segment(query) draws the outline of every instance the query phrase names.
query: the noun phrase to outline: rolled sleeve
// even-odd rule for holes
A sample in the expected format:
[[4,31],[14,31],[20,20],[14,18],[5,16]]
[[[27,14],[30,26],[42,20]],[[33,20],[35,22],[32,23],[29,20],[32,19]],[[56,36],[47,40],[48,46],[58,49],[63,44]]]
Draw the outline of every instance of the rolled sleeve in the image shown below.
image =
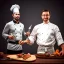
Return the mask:
[[56,26],[55,30],[55,34],[57,42],[58,42],[58,46],[59,46],[64,43],[61,33],[58,27]]
[[34,38],[31,36],[27,38],[29,39],[31,44],[35,43],[34,42]]

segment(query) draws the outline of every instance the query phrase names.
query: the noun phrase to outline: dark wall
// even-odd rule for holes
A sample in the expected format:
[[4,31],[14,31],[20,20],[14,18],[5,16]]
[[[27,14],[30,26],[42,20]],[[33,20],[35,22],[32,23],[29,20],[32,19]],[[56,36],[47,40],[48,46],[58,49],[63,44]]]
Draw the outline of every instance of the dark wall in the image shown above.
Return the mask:
[[[20,20],[25,26],[25,30],[27,31],[29,26],[32,24],[33,25],[32,28],[33,30],[33,27],[37,24],[41,23],[42,21],[41,17],[41,13],[43,9],[49,9],[51,12],[51,17],[50,21],[53,23],[54,23],[59,26],[60,30],[62,34],[63,40],[64,38],[64,28],[63,30],[64,22],[64,1],[62,0],[2,0],[0,3],[0,51],[6,52],[6,48],[7,44],[6,40],[4,40],[4,38],[2,36],[2,31],[6,23],[10,21],[11,19],[12,21],[12,14],[10,10],[11,5],[15,4],[19,4],[20,6],[20,10],[21,16]],[[30,46],[26,44],[23,45],[24,52],[36,53],[37,49],[37,44],[35,43],[31,46]],[[57,43],[55,46],[55,50],[57,47]]]

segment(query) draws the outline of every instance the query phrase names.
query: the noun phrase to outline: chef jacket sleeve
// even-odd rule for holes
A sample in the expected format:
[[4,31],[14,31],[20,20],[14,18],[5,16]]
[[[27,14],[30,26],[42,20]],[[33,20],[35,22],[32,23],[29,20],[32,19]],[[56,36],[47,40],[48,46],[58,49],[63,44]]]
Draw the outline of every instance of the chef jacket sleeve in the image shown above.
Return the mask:
[[61,33],[57,25],[55,28],[55,36],[58,43],[58,47],[59,46],[64,43]]
[[9,35],[8,33],[9,31],[9,27],[10,27],[8,23],[7,23],[4,28],[2,34],[2,35],[6,40]]
[[31,44],[33,44],[36,39],[37,31],[37,27],[34,27],[29,37],[27,38],[29,39]]

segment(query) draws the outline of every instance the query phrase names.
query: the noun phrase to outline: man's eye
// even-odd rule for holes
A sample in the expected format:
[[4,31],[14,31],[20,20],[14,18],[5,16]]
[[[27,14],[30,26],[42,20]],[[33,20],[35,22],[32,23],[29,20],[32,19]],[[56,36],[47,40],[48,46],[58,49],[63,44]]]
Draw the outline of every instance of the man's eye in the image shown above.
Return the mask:
[[44,16],[50,16],[48,15],[41,15]]
[[15,15],[19,15],[21,14],[17,14]]
[[19,13],[18,15],[20,15]]

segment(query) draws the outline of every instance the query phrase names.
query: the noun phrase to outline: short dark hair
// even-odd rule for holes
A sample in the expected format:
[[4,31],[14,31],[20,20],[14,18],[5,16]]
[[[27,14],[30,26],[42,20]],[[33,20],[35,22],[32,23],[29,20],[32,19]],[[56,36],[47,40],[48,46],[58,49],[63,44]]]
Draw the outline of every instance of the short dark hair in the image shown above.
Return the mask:
[[49,12],[50,14],[50,11],[46,9],[42,11],[42,13],[45,12]]

